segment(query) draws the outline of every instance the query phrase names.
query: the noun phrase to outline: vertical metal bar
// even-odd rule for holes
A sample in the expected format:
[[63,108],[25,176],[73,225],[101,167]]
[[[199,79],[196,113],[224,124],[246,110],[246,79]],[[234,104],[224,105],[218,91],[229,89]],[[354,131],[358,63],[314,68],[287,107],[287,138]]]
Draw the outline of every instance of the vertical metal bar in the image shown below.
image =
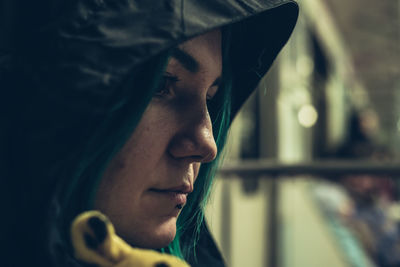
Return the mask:
[[269,250],[269,255],[267,263],[267,267],[280,267],[279,256],[279,250],[280,246],[279,239],[279,230],[280,232],[279,223],[278,213],[279,195],[279,187],[277,177],[273,177],[270,182],[269,199],[268,204],[269,206],[267,211],[269,222],[267,234],[267,247]]
[[221,202],[222,208],[221,217],[222,215],[220,228],[221,236],[221,243],[223,254],[228,266],[231,266],[232,261],[231,256],[231,226],[232,222],[231,215],[231,187],[230,185],[231,179],[224,179],[221,193],[222,197]]

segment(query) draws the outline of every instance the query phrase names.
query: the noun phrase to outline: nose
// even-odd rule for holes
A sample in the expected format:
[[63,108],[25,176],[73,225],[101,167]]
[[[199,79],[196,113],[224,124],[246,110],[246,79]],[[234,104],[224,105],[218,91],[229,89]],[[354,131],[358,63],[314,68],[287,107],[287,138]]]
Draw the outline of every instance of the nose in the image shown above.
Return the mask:
[[179,129],[172,139],[168,149],[171,156],[176,159],[186,160],[190,162],[199,162],[204,163],[213,161],[217,154],[217,148],[213,134],[212,123],[206,107],[199,110],[194,110],[192,105],[192,108],[186,112],[182,112],[180,117],[181,119],[179,123],[180,125]]

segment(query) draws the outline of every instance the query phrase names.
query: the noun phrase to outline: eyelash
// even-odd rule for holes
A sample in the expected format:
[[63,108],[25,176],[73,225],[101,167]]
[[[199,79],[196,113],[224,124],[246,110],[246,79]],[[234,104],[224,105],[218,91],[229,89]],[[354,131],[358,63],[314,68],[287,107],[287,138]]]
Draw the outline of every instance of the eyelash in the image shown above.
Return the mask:
[[171,94],[171,88],[173,84],[181,80],[176,76],[168,75],[164,75],[161,80],[159,84],[159,86],[155,93],[155,96],[161,98],[167,96]]
[[[180,81],[180,79],[176,76],[166,74],[166,75],[163,76],[159,84],[159,86],[154,95],[155,97],[162,98],[170,95],[171,93],[171,88],[175,83]],[[213,102],[214,96],[211,96],[207,94],[207,103],[209,104]]]
[[208,104],[211,104],[213,102],[215,95],[213,96],[211,96],[207,94],[206,99]]

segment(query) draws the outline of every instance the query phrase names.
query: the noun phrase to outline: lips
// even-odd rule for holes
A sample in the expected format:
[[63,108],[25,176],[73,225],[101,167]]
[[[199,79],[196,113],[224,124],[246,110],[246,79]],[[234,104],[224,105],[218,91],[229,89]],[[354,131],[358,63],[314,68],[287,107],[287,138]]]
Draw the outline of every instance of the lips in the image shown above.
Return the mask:
[[162,198],[163,201],[169,201],[173,202],[174,205],[177,205],[184,206],[187,200],[187,193],[178,192],[174,191],[162,190],[150,189],[149,191],[156,196]]
[[149,191],[159,197],[165,198],[165,200],[169,200],[169,201],[173,202],[174,205],[182,207],[186,203],[187,199],[187,195],[193,191],[193,186],[190,184],[184,184],[182,185],[165,189],[151,188]]

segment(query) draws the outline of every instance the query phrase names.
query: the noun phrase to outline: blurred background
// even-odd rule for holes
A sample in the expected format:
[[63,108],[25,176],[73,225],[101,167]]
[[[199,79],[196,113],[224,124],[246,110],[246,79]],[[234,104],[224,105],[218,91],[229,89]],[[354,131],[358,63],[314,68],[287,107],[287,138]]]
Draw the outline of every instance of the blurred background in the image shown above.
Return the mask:
[[232,267],[250,266],[291,267],[400,266],[400,0],[394,0],[299,0],[301,15],[292,37],[259,87],[234,121],[227,148],[224,165],[219,173],[206,214],[208,223],[228,265]]

